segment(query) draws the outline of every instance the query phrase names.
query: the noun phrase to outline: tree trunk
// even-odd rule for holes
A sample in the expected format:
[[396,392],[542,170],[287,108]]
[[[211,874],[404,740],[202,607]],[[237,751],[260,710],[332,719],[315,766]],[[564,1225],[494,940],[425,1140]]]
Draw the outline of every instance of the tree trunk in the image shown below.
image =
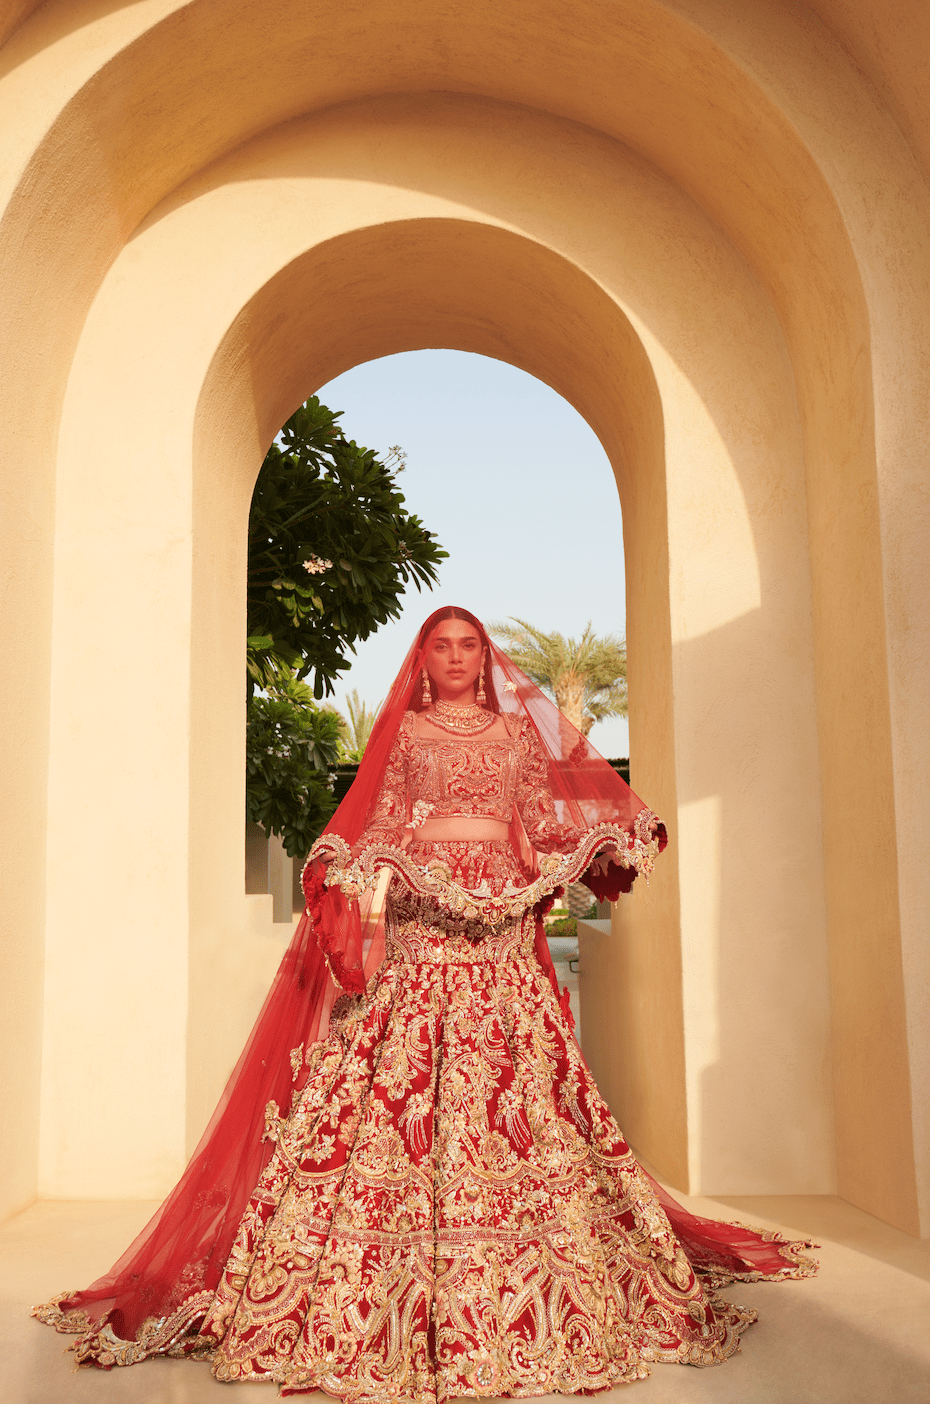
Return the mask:
[[557,706],[571,723],[586,735],[584,724],[584,680],[573,672],[566,672],[558,680],[554,688]]

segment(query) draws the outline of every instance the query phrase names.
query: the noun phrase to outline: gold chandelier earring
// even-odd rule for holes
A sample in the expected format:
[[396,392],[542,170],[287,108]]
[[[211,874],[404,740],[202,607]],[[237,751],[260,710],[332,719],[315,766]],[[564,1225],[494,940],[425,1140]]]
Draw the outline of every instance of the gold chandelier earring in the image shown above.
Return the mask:
[[425,666],[422,670],[422,702],[424,707],[428,707],[432,705],[432,698],[430,686],[430,679]]
[[482,661],[479,674],[478,685],[476,693],[476,703],[480,706],[484,705],[486,701],[486,696],[484,682],[484,675],[486,652],[482,657]]

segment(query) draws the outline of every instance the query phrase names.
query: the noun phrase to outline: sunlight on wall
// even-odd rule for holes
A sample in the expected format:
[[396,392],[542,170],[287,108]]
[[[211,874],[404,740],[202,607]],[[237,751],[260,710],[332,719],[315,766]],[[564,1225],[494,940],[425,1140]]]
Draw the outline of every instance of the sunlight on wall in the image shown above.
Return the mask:
[[[687,542],[670,541],[670,596],[673,644],[711,632],[759,608],[761,601],[759,565],[745,495],[728,446],[695,386],[648,327],[630,315],[648,352],[663,396],[667,459],[669,466],[667,493],[670,520],[688,521]],[[690,471],[692,465],[712,465],[711,471]]]
[[701,1093],[703,1076],[718,1060],[721,1054],[719,996],[719,942],[722,805],[720,797],[714,795],[681,804],[679,810],[679,844],[684,862],[692,854],[699,854],[704,881],[691,889],[689,901],[681,911],[681,928],[683,959],[683,997],[686,1046],[686,1078],[689,1132],[689,1175],[693,1183],[700,1183],[701,1153]]

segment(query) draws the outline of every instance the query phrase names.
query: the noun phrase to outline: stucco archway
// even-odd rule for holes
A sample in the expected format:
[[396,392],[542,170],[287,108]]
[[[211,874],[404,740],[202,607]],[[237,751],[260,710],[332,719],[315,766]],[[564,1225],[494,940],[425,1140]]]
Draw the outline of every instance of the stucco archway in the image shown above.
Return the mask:
[[[228,901],[240,901],[238,820],[221,855],[215,810],[233,817],[241,811],[240,640],[232,644],[230,614],[193,647],[196,677],[205,666],[209,693],[182,706],[176,682],[193,625],[185,612],[189,576],[177,574],[184,533],[191,532],[191,572],[204,560],[227,605],[241,590],[245,512],[262,451],[279,423],[307,390],[358,358],[436,341],[505,356],[549,381],[590,418],[616,467],[626,518],[633,669],[656,704],[636,708],[646,727],[635,738],[639,782],[668,813],[675,809],[670,699],[672,644],[752,615],[764,605],[764,622],[753,643],[744,633],[743,662],[796,631],[795,616],[807,612],[803,514],[794,505],[768,525],[750,502],[771,492],[768,452],[777,443],[786,500],[796,500],[801,464],[788,365],[775,317],[745,263],[688,200],[621,150],[516,110],[405,101],[339,111],[271,133],[203,173],[152,213],[107,275],[81,336],[62,416],[58,655],[72,676],[92,614],[112,620],[107,632],[139,643],[138,667],[165,681],[148,701],[151,733],[207,726],[210,744],[174,748],[171,770],[153,749],[141,787],[153,800],[151,845],[162,849],[161,912],[165,942],[140,971],[140,987],[189,979],[192,994],[190,1132],[200,1124],[239,1035],[234,1024],[216,1028],[215,978],[234,911],[217,922],[219,872],[229,871]],[[680,962],[673,881],[660,890],[672,913],[642,926],[655,992],[629,1008],[642,1054],[664,1044],[666,1068],[649,1082],[640,1140],[681,1181],[688,1175]],[[820,1141],[820,1182],[830,1174],[823,1087],[807,1093],[825,1039],[823,949],[809,940],[811,914],[823,904],[816,883],[781,900],[795,961],[807,961],[812,1003],[779,1033],[784,1055],[754,1076],[777,1076],[805,1042],[786,1100],[784,1120],[811,1122],[806,1142]],[[575,198],[548,232],[560,255],[526,236],[527,211],[503,223],[497,183],[471,179],[468,200],[435,188],[438,158],[451,138],[478,157],[496,140],[496,181],[518,162],[536,167],[532,187],[570,188]],[[817,843],[816,807],[801,763],[757,834],[759,879],[749,904],[766,911],[779,902],[766,852],[781,834],[808,848]],[[136,476],[151,485],[137,540],[125,529],[132,506],[115,514],[120,536],[108,549],[82,532],[89,452],[96,456],[97,497],[114,499],[140,491],[125,475],[122,445],[143,419],[152,429],[134,448]],[[97,1018],[77,1004],[47,1043],[46,1116],[60,1138],[47,1163],[59,1175],[78,1127],[68,1125],[73,1074],[55,1088],[56,1044],[73,1046],[87,1026],[107,1028],[105,995]],[[56,868],[70,869],[70,903],[89,869],[73,834],[90,776],[53,766]],[[202,516],[214,539],[186,516],[191,471],[196,509],[201,479],[191,452],[199,418],[212,420],[213,487]],[[128,1172],[125,1128],[118,1144],[101,1123],[82,1186]],[[742,1136],[750,1176],[757,1157],[771,1165],[778,1134],[769,1099]],[[121,743],[109,717],[105,742],[115,758],[112,810],[137,754],[138,708]],[[167,570],[164,590],[110,590],[114,568],[127,581],[142,558]],[[161,1065],[145,1104],[176,1127],[179,1094]],[[782,744],[813,738],[785,675]],[[188,897],[187,842],[194,854],[192,892],[203,891],[201,916],[191,918],[192,964],[186,968],[182,908]],[[593,167],[598,193],[584,226],[591,247],[582,272],[572,233]],[[86,945],[76,963],[60,943],[55,979],[72,992],[90,967]],[[674,621],[667,605],[669,536],[698,548],[675,565],[679,591]],[[721,764],[735,732],[759,715],[742,696],[716,740]],[[681,523],[670,533],[664,505],[668,452]],[[696,884],[703,882],[707,836],[697,830],[688,860]],[[701,454],[702,509],[715,508],[698,529],[689,481]],[[710,341],[733,377],[726,387],[705,374]],[[176,805],[183,786],[191,787],[191,833],[177,829]],[[599,245],[596,208],[609,200],[614,241]],[[246,435],[245,495],[229,491],[243,446],[229,434]],[[729,1105],[712,1137],[722,1145],[740,1136]],[[175,902],[169,902],[167,834],[176,834]],[[694,947],[719,938],[716,918],[693,926]],[[52,720],[53,736],[76,723],[73,697]],[[106,937],[98,914],[94,940],[101,952],[121,938],[117,920]],[[690,693],[703,670],[699,662],[679,673],[678,690]],[[752,423],[765,425],[765,453],[745,430],[748,405]],[[810,1183],[810,1143],[803,1163],[779,1171]],[[152,347],[165,349],[157,386],[152,377]],[[738,903],[732,921],[764,930]],[[371,131],[379,132],[379,158],[364,160]],[[153,671],[152,646],[161,631],[167,648]],[[229,675],[228,708],[220,708],[219,675]],[[234,534],[216,545],[214,525],[224,519]],[[98,444],[99,423],[110,425],[112,448]],[[199,763],[213,776],[201,790],[194,782]],[[215,740],[227,727],[232,764]],[[738,1038],[732,1069],[748,1066]],[[102,357],[115,368],[105,381],[96,373]],[[695,742],[706,757],[714,745],[706,734]],[[691,1050],[702,1067],[718,1053]],[[479,211],[497,201],[495,223]],[[210,952],[200,973],[198,941]],[[174,600],[175,629],[163,634]],[[134,872],[129,851],[116,867]],[[95,726],[91,703],[81,730]]]
[[[577,5],[567,36],[547,9],[475,11],[463,29],[440,8],[375,5],[363,35],[333,14],[285,6],[271,35],[256,4],[223,9],[227,46],[216,51],[217,5],[159,3],[116,10],[90,5],[81,31],[53,4],[14,34],[6,92],[33,83],[2,229],[8,309],[21,333],[7,375],[23,547],[39,587],[12,597],[13,619],[35,639],[50,699],[19,724],[21,868],[42,882],[10,898],[21,930],[47,930],[43,1183],[46,1192],[107,1193],[133,1170],[141,1190],[164,1183],[182,1154],[182,1100],[195,1125],[229,1050],[205,1013],[212,961],[249,1004],[247,931],[202,874],[229,873],[232,849],[208,819],[219,776],[203,731],[203,667],[234,656],[236,621],[198,581],[232,581],[234,525],[265,443],[297,398],[356,358],[436,341],[505,356],[546,379],[577,405],[607,446],[624,498],[631,576],[631,648],[651,698],[638,782],[663,808],[680,803],[681,956],[657,893],[637,913],[642,978],[684,1005],[676,1030],[661,997],[641,1006],[640,1048],[659,1021],[665,1101],[633,1107],[631,1131],[681,1184],[725,1188],[830,1188],[833,1172],[830,1090],[821,1073],[832,1013],[826,980],[826,931],[833,946],[832,1025],[840,1192],[910,1228],[916,1224],[912,1086],[920,1044],[902,980],[916,959],[920,746],[912,693],[923,655],[904,603],[921,573],[906,503],[915,490],[916,461],[899,428],[922,404],[922,333],[906,302],[929,272],[916,233],[927,197],[895,132],[829,37],[750,4],[734,29],[711,7],[615,6],[607,44],[598,7]],[[98,1152],[65,1166],[77,1124],[59,1054],[85,1095],[114,1065],[91,1012],[124,953],[121,924],[139,887],[159,889],[132,959],[171,995],[155,1103],[119,1139],[100,1112]],[[95,731],[92,691],[113,678],[90,619],[129,639],[127,665],[144,666],[146,649],[181,687],[155,687],[134,723]],[[131,781],[150,806],[138,857],[95,910],[92,854]],[[36,1100],[35,961],[28,955],[14,967],[23,992],[9,1032],[25,1073],[10,1096],[14,1115],[28,1122]],[[330,311],[329,353],[299,355],[278,315],[310,292]],[[843,833],[866,764],[871,775],[872,881],[856,888],[859,860]],[[330,43],[311,73],[299,56],[325,23]],[[234,753],[233,707],[217,714],[220,752]],[[220,653],[193,649],[204,611]],[[702,1017],[708,1004],[740,1013],[722,1030]],[[857,1131],[863,1107],[879,1134],[866,1152]],[[226,442],[225,468],[208,471],[206,445]],[[854,167],[842,142],[852,114],[860,139]],[[906,271],[882,260],[887,239],[906,251]],[[715,848],[705,836],[736,830],[742,847]],[[87,531],[87,500],[115,508]],[[402,284],[413,255],[424,273],[416,288]],[[203,1085],[188,1080],[187,1061],[210,1066]],[[21,1163],[12,1173],[11,1202],[26,1192]],[[73,939],[75,911],[97,954]],[[799,96],[817,75],[818,112]],[[860,630],[873,641],[868,668],[861,668]],[[623,88],[600,51],[626,65]],[[708,1095],[704,1073],[717,1068],[723,1084]],[[369,322],[374,290],[389,298]],[[102,738],[106,765],[87,761]]]

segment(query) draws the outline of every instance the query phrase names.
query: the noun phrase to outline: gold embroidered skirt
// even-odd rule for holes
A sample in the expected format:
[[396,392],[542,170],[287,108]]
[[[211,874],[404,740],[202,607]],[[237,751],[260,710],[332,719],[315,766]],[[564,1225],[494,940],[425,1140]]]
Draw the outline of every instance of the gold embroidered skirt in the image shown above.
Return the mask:
[[[387,956],[365,995],[338,1000],[328,1041],[294,1055],[295,1076],[310,1072],[289,1116],[269,1119],[276,1150],[251,1199],[213,1305],[200,1329],[200,1348],[214,1340],[213,1369],[219,1380],[276,1380],[286,1395],[316,1389],[362,1404],[472,1396],[592,1393],[648,1375],[648,1361],[714,1364],[738,1349],[738,1336],[755,1314],[711,1297],[693,1271],[646,1179],[599,1095],[534,952],[535,927],[530,916],[496,930],[446,916],[422,897],[399,894],[388,904]],[[497,879],[504,854],[487,852],[487,875]],[[449,844],[449,866],[461,868]]]

